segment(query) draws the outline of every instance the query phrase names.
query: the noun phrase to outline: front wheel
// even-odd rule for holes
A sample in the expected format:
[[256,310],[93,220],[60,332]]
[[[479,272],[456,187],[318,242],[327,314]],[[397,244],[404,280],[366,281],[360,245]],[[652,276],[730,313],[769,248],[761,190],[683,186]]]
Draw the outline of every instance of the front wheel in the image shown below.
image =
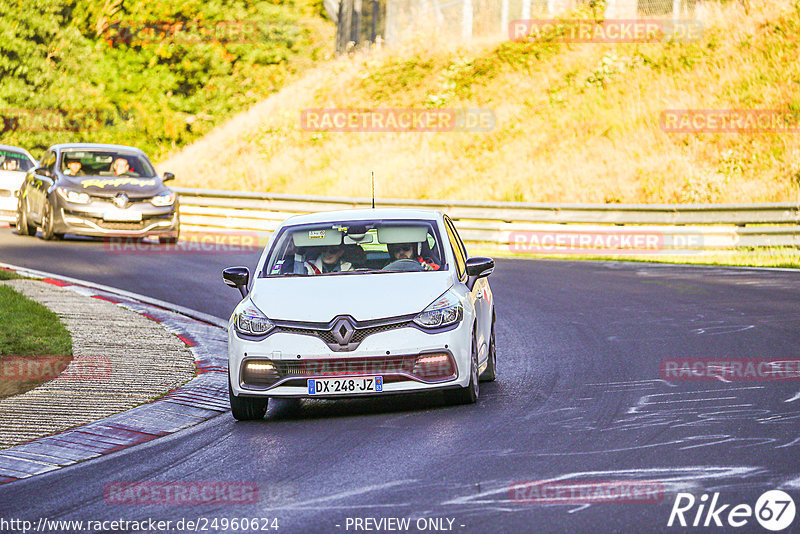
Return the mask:
[[265,416],[268,406],[269,399],[238,397],[235,396],[229,382],[229,396],[232,414],[236,420],[241,421],[260,420]]
[[450,390],[446,391],[447,400],[452,404],[472,404],[478,401],[479,393],[478,359],[476,338],[473,335],[471,354],[471,359],[470,380],[469,385],[465,388],[460,388],[456,390]]
[[36,227],[28,224],[27,214],[24,209],[22,200],[21,198],[18,204],[18,208],[16,218],[16,226],[18,235],[25,236],[30,236],[35,235],[36,231]]
[[59,240],[64,238],[64,233],[57,233],[54,231],[55,225],[53,210],[52,205],[48,202],[46,202],[42,219],[42,237],[46,240]]
[[480,380],[484,382],[493,382],[496,378],[496,357],[495,334],[494,320],[493,319],[490,340],[487,367],[481,375]]

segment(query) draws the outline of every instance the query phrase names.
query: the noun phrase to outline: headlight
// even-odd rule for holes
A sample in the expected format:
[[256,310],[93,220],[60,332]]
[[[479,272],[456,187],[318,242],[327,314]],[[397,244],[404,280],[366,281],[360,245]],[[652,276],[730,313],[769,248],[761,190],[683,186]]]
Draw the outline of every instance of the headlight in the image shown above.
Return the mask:
[[69,202],[81,204],[88,204],[91,200],[90,196],[86,193],[76,191],[62,187],[58,187],[56,190],[59,195],[65,200]]
[[235,314],[234,319],[234,327],[237,332],[247,335],[261,336],[266,334],[274,328],[274,324],[256,307],[252,303],[248,303],[243,309]]
[[463,307],[457,295],[451,290],[449,290],[441,296],[413,319],[416,324],[425,328],[434,328],[448,326],[459,322],[463,317]]
[[175,201],[177,195],[173,192],[161,194],[152,198],[151,202],[154,206],[161,207],[172,205]]

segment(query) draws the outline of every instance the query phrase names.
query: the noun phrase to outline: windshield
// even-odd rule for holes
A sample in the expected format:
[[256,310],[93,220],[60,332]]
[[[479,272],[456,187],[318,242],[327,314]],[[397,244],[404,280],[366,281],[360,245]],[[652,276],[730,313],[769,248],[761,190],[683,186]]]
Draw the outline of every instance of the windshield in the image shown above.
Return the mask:
[[156,173],[149,161],[141,154],[103,150],[80,150],[75,149],[63,151],[60,168],[63,173],[70,176],[111,176],[140,177],[154,177]]
[[0,150],[0,170],[24,172],[34,167],[34,163],[24,153],[7,150]]
[[283,229],[275,240],[261,276],[266,277],[299,276],[357,273],[420,272],[446,269],[436,221],[373,220],[291,226]]

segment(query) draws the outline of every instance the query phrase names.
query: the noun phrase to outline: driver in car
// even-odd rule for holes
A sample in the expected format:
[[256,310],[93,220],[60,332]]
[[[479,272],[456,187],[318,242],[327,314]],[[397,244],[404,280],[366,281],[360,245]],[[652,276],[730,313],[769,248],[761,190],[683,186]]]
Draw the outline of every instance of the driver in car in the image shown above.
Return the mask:
[[67,175],[74,176],[84,175],[85,173],[82,172],[82,162],[78,159],[71,158],[66,160],[66,165],[67,169],[63,173]]
[[13,171],[17,170],[18,168],[18,163],[16,159],[14,158],[8,158],[4,160],[3,166],[4,170]]
[[434,262],[431,258],[424,258],[421,254],[421,243],[396,243],[386,245],[393,261],[408,259],[417,261],[420,263],[424,270],[439,270],[440,266]]
[[308,274],[321,274],[325,273],[351,271],[352,269],[352,264],[346,261],[342,261],[342,256],[344,255],[345,249],[339,246],[329,246],[324,248],[321,254],[313,262],[306,260],[305,264]]

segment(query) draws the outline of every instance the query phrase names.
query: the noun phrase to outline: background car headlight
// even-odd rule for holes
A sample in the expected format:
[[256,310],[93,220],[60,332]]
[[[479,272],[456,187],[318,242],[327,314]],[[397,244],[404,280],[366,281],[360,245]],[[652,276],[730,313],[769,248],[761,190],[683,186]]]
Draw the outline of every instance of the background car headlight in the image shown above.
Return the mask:
[[73,190],[61,187],[58,187],[56,190],[59,195],[65,200],[69,202],[81,204],[86,204],[90,203],[91,199],[87,193],[75,191]]
[[175,201],[177,195],[173,192],[161,194],[156,196],[151,199],[151,202],[154,206],[161,207],[172,205]]
[[234,320],[234,327],[237,332],[247,335],[251,335],[258,336],[266,334],[276,326],[259,310],[251,302],[239,311],[235,313]]
[[412,320],[420,326],[427,328],[434,328],[448,326],[459,322],[463,317],[463,307],[458,297],[452,290],[448,290]]

